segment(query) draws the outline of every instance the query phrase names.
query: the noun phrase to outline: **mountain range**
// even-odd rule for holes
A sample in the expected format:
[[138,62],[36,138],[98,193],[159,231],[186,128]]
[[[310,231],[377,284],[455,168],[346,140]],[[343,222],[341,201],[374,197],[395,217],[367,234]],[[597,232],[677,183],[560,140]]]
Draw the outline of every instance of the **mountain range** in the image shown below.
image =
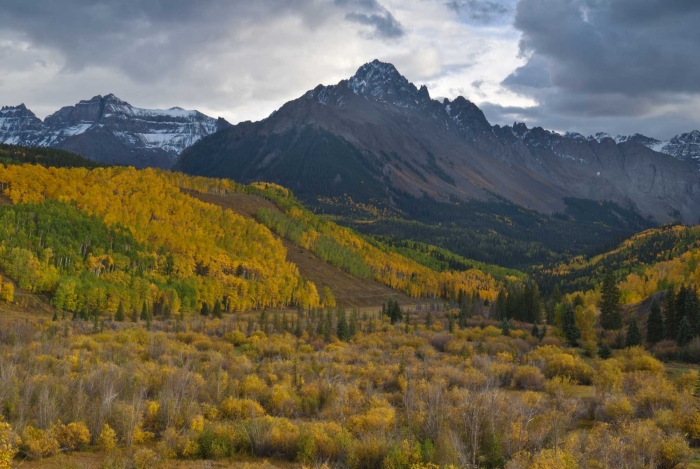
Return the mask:
[[694,224],[700,217],[700,131],[693,131],[662,141],[639,134],[613,137],[603,132],[587,137],[577,133],[561,134],[516,122],[511,126],[491,125],[477,105],[460,96],[453,101],[432,99],[426,86],[415,87],[390,64],[376,60],[360,67],[353,77],[331,86],[320,85],[283,106],[266,119],[232,126],[226,121],[176,107],[164,110],[139,109],[109,93],[65,107],[41,120],[22,104],[0,109],[0,143],[65,149],[102,163],[178,169],[191,174],[232,178],[242,182],[261,180],[276,182],[293,189],[303,201],[333,211],[332,204],[352,203],[379,213],[401,213],[403,205],[417,199],[454,203],[469,200],[505,200],[546,214],[566,211],[566,198],[609,200],[660,222],[679,220]]
[[[393,65],[375,60],[360,67],[354,76],[335,85],[319,85],[259,122],[244,122],[208,136],[183,151],[174,169],[197,175],[227,177],[243,182],[264,180],[290,187],[305,203],[330,205],[341,200],[366,208],[381,211],[401,210],[400,200],[428,199],[455,204],[469,200],[503,200],[544,213],[565,212],[568,197],[614,202],[660,222],[679,220],[695,224],[700,217],[700,172],[695,164],[687,163],[697,158],[697,133],[680,136],[659,147],[662,142],[640,136],[613,138],[604,133],[590,138],[574,133],[560,134],[524,124],[509,126],[491,125],[477,105],[460,96],[454,100],[433,100],[425,86],[417,87],[399,73]],[[674,156],[656,151],[664,148]]]
[[186,110],[176,107],[163,110],[144,109],[135,107],[111,94],[81,101],[73,106],[67,106],[41,120],[24,105],[4,107],[0,110],[0,143],[28,146],[51,147],[72,151],[90,159],[105,163],[145,167],[170,168],[182,150],[227,124],[223,119],[217,120],[199,112]]

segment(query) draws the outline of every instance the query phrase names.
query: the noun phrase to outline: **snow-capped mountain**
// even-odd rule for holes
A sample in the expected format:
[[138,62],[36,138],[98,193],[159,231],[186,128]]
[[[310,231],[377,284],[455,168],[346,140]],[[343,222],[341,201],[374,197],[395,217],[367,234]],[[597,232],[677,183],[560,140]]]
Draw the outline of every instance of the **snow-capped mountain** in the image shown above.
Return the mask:
[[632,140],[642,144],[653,150],[673,156],[680,160],[700,166],[700,131],[695,130],[690,132],[677,135],[667,141],[662,141],[638,134],[628,137],[616,137],[622,141]]
[[144,109],[135,107],[110,94],[81,101],[73,106],[64,107],[41,122],[24,104],[13,107],[3,107],[0,111],[0,142],[28,146],[53,147],[73,151],[93,160],[109,163],[132,165],[138,167],[152,166],[168,168],[173,165],[180,152],[200,139],[216,131],[225,121],[212,118],[197,111],[185,110],[177,107],[163,110]]

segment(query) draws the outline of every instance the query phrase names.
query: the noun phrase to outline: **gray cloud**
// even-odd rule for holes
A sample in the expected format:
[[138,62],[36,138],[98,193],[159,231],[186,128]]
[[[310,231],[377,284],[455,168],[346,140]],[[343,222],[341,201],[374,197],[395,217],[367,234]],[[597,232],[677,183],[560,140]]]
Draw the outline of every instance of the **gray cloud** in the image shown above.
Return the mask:
[[387,39],[392,39],[402,37],[405,33],[404,28],[388,10],[376,0],[334,0],[334,4],[350,11],[346,13],[345,18],[347,21],[371,27],[370,37],[377,37]]
[[[616,117],[640,118],[650,132],[655,133],[660,107],[667,111],[676,107],[682,114],[682,103],[692,96],[700,94],[700,63],[697,52],[700,41],[700,2],[692,0],[520,0],[517,6],[514,26],[521,31],[520,53],[529,60],[504,80],[502,85],[517,93],[531,97],[538,102],[543,116],[558,116],[562,125],[573,116],[593,118]],[[677,121],[698,125],[692,116],[680,114]]]
[[446,6],[457,13],[466,15],[469,19],[480,22],[488,23],[496,18],[504,16],[509,12],[509,8],[501,2],[489,0],[451,0],[445,4]]

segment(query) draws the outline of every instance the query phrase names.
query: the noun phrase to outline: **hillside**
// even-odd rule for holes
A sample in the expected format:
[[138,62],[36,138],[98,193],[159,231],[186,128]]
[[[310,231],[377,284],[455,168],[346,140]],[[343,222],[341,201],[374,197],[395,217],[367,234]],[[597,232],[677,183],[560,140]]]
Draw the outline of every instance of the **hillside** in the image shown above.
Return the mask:
[[[341,269],[325,262],[309,250],[294,244],[285,238],[281,240],[287,251],[287,260],[297,266],[302,277],[314,283],[320,292],[326,287],[330,288],[335,297],[336,303],[339,307],[357,307],[378,306],[393,299],[403,304],[413,304],[417,301],[372,279],[354,277]],[[280,211],[273,203],[259,196],[245,193],[219,194],[207,194],[194,191],[187,191],[191,196],[208,203],[219,206],[250,218],[254,218],[260,209]]]
[[540,286],[550,291],[557,283],[563,291],[586,290],[592,288],[601,281],[607,270],[614,270],[621,279],[632,273],[642,274],[645,270],[657,264],[676,259],[700,248],[700,226],[666,225],[661,227],[644,231],[627,239],[613,249],[594,256],[577,256],[562,262],[547,266],[541,266],[531,269]]
[[[0,167],[0,187],[13,204],[0,208],[2,220],[0,266],[25,291],[48,294],[57,309],[80,315],[107,314],[169,315],[211,309],[218,303],[223,312],[263,308],[316,307],[320,305],[377,306],[394,297],[403,303],[457,299],[461,292],[474,293],[491,300],[505,282],[522,281],[503,277],[498,280],[476,269],[461,271],[435,271],[380,245],[372,246],[354,234],[303,209],[288,191],[274,186],[241,186],[230,181],[188,177],[181,174],[129,168],[48,168],[30,165]],[[303,239],[280,232],[280,220],[297,227]]]

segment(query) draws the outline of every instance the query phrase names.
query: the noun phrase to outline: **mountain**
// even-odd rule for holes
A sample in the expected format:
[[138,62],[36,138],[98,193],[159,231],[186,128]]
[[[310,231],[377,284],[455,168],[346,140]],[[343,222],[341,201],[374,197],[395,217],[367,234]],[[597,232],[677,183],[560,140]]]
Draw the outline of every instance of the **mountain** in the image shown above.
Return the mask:
[[700,167],[700,131],[694,129],[694,131],[677,135],[668,140],[664,141],[659,140],[639,134],[635,134],[631,136],[620,136],[616,137],[616,141],[621,142],[630,141],[634,141],[643,145],[655,151],[673,156],[678,159]]
[[590,139],[578,134],[561,135],[538,127],[530,129],[523,124],[492,126],[477,106],[463,97],[440,102],[431,98],[425,86],[417,87],[400,74],[393,65],[376,61],[361,66],[354,76],[335,85],[319,86],[283,106],[266,119],[255,123],[244,122],[205,138],[183,152],[174,168],[190,174],[229,177],[242,182],[261,180],[275,182],[290,188],[308,205],[325,205],[324,210],[337,203],[355,205],[356,210],[397,215],[420,199],[454,204],[470,201],[507,201],[545,214],[567,211],[567,197],[612,202],[663,223],[677,219],[695,223],[700,217],[700,175],[685,162],[657,152],[633,140],[618,142],[608,137]]
[[181,151],[203,137],[213,133],[220,127],[228,125],[222,118],[218,121],[197,111],[188,111],[177,107],[164,110],[156,110],[137,108],[111,94],[82,101],[73,106],[64,107],[55,113],[46,117],[43,122],[23,104],[13,107],[3,107],[0,111],[0,143],[28,146],[52,147],[71,151],[99,162],[144,167],[148,166],[170,168]]

